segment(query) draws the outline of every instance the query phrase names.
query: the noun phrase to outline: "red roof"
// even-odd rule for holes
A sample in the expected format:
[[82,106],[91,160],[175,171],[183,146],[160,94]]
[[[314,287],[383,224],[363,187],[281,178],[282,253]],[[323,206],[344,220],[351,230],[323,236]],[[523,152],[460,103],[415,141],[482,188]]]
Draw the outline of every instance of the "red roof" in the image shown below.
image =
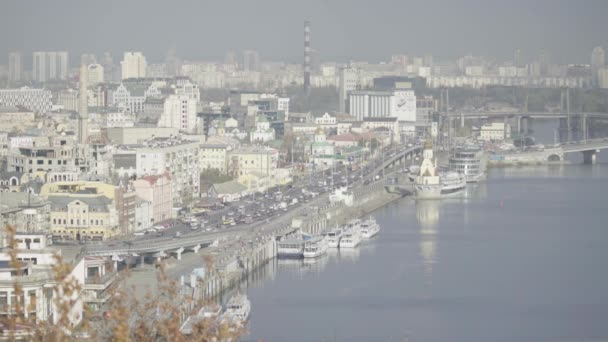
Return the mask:
[[161,178],[165,178],[169,180],[171,180],[171,177],[169,173],[167,172],[166,172],[161,175],[151,175],[142,177],[141,179],[145,180],[152,185],[153,185]]

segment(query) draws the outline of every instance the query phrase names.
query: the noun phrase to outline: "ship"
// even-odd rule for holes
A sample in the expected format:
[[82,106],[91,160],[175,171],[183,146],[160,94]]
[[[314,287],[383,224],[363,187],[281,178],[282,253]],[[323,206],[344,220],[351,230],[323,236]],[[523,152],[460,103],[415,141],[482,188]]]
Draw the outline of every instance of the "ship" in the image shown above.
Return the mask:
[[485,179],[485,164],[482,150],[478,148],[468,147],[463,147],[461,148],[457,148],[449,160],[449,170],[460,173],[464,175],[467,183],[475,183]]
[[458,193],[462,191],[466,188],[466,179],[465,175],[460,173],[451,171],[439,173],[437,169],[437,162],[435,158],[431,141],[428,138],[424,145],[423,154],[423,160],[420,166],[418,176],[416,176],[414,185],[417,199],[437,199],[441,197]]

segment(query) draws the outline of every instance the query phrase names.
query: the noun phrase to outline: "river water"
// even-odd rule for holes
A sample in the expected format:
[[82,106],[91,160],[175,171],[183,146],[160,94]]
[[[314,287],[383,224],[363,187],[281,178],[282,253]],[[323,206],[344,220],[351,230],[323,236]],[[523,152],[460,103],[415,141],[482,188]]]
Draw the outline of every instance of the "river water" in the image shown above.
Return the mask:
[[283,341],[608,341],[608,164],[572,165],[490,170],[487,180],[471,189],[463,197],[438,201],[416,201],[406,198],[378,210],[374,214],[382,229],[379,235],[349,253],[334,251],[313,264],[277,261],[271,263],[250,282],[247,291],[252,304],[249,340]]
[[[249,341],[444,341],[608,341],[608,152],[602,151],[597,165],[582,165],[580,153],[569,156],[572,165],[500,169],[491,169],[487,180],[469,189],[463,197],[438,201],[421,201],[405,198],[377,210],[374,214],[382,229],[379,235],[350,252],[333,251],[313,264],[275,260],[262,269],[247,285],[247,292],[252,304]],[[552,144],[556,122],[537,122],[534,127],[538,143]]]

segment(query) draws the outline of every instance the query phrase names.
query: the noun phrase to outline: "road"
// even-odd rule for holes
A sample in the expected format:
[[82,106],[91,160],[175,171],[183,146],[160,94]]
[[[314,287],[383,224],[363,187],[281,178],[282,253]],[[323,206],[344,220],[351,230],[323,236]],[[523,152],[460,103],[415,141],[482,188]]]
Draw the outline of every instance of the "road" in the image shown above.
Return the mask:
[[[160,244],[169,246],[199,240],[211,241],[228,236],[235,236],[252,232],[256,235],[263,235],[289,225],[294,217],[308,215],[312,207],[318,207],[328,204],[328,194],[338,187],[346,187],[351,188],[384,176],[384,172],[378,169],[381,164],[398,153],[412,150],[417,147],[396,146],[368,160],[355,171],[350,171],[350,166],[342,165],[327,170],[315,171],[306,177],[302,177],[290,185],[269,189],[263,193],[253,194],[236,202],[231,203],[221,209],[190,218],[202,223],[201,227],[197,229],[191,229],[191,225],[184,218],[175,221],[172,227],[141,236],[133,236],[124,238],[119,241],[105,241],[99,244],[87,245],[87,251],[118,250],[125,251],[145,249],[147,245],[151,250]],[[281,207],[282,203],[289,204],[285,207]],[[250,224],[245,222],[251,220]]]

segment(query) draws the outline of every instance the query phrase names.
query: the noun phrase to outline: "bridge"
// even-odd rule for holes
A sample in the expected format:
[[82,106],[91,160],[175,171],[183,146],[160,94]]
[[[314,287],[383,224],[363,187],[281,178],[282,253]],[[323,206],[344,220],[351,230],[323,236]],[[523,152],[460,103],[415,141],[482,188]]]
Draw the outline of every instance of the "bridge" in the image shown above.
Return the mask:
[[457,112],[452,112],[448,114],[449,117],[454,118],[476,119],[483,118],[503,118],[526,117],[542,119],[555,119],[571,117],[584,117],[582,116],[597,118],[603,118],[608,119],[608,113],[600,112],[572,112],[569,114],[565,112],[546,112],[528,111],[524,112],[518,111],[519,112],[511,111],[506,112],[500,111],[495,112],[483,111],[461,111]]
[[596,162],[596,156],[599,151],[604,149],[608,149],[608,137],[601,139],[596,139],[580,141],[575,141],[559,144],[540,150],[522,152],[497,154],[490,156],[490,163],[534,163],[557,162],[563,160],[565,154],[570,153],[583,153],[583,162],[586,164],[592,164]]

